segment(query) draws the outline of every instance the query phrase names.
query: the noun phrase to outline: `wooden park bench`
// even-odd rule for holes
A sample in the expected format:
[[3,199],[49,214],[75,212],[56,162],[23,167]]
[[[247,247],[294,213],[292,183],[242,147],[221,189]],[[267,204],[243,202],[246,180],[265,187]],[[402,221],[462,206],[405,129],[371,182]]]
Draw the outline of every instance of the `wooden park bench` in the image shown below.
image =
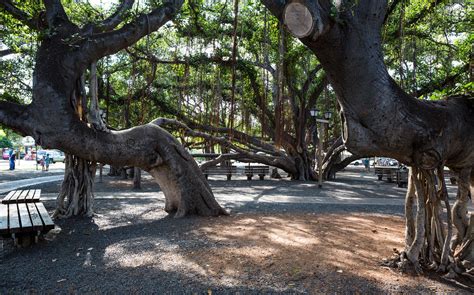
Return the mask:
[[204,168],[203,175],[204,173],[206,179],[208,179],[208,176],[211,175],[225,175],[227,176],[227,180],[231,180],[232,175],[238,174],[237,173],[237,167],[232,165],[233,166],[219,166],[209,167],[205,169]]
[[397,175],[398,167],[392,166],[375,166],[375,174],[377,175],[378,179],[378,180],[382,180],[385,176],[387,179],[387,181],[391,183],[392,181],[396,179]]
[[408,167],[402,167],[404,168],[399,168],[396,173],[396,182],[398,186],[398,187],[402,187],[407,186],[408,182]]
[[244,171],[245,175],[246,175],[248,180],[251,180],[254,175],[258,175],[260,179],[260,180],[264,180],[264,177],[269,174],[269,166],[264,166],[258,165],[260,166],[255,166],[247,165],[249,166],[245,166]]
[[18,245],[18,237],[35,237],[35,242],[38,242],[38,237],[41,233],[45,233],[54,228],[55,226],[45,207],[40,201],[41,190],[17,190],[9,192],[7,196],[3,198],[0,207],[0,235],[5,238],[12,237],[15,245]]

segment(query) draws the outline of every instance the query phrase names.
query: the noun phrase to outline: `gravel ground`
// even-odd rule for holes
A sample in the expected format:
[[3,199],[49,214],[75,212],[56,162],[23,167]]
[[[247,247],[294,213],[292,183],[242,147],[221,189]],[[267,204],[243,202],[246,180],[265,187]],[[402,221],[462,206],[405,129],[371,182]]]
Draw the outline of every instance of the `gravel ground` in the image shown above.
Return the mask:
[[[34,246],[18,249],[0,261],[0,294],[19,293],[178,293],[254,294],[269,293],[359,293],[363,294],[380,293],[414,294],[441,293],[473,294],[474,289],[469,289],[469,282],[449,282],[431,274],[420,276],[403,275],[379,265],[382,258],[390,256],[393,248],[401,249],[403,238],[403,205],[394,203],[403,200],[404,190],[393,185],[375,181],[368,175],[359,179],[348,172],[335,183],[325,183],[326,191],[318,193],[328,199],[347,198],[347,204],[309,202],[317,189],[313,183],[268,180],[247,182],[243,180],[229,181],[214,180],[210,182],[220,203],[232,212],[230,217],[172,219],[163,211],[164,201],[161,193],[146,194],[159,190],[150,178],[144,177],[142,192],[132,191],[130,182],[108,177],[95,188],[98,196],[116,193],[117,197],[97,198],[95,205],[95,216],[91,218],[74,218],[56,221],[57,227]],[[35,186],[42,189],[45,196],[57,194],[58,183]],[[350,202],[363,196],[369,200],[367,204],[355,204]],[[377,202],[383,198],[394,205],[370,204],[370,200]],[[46,200],[45,205],[50,212],[54,209],[54,200]],[[233,200],[250,197],[253,202]],[[266,198],[290,200],[275,202]],[[303,200],[294,203],[290,197]],[[127,196],[118,196],[125,191]]]

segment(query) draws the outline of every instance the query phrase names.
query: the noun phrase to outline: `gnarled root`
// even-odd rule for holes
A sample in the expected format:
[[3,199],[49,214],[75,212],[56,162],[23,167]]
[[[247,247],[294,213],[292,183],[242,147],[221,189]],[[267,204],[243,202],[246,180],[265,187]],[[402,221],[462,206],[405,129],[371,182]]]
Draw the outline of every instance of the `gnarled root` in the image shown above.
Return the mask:
[[64,179],[61,186],[60,192],[57,198],[57,207],[52,217],[65,218],[78,215],[83,215],[92,216],[93,212],[93,205],[94,197],[93,192],[94,180],[96,172],[96,164],[72,155],[66,155]]
[[[460,274],[469,275],[473,273],[474,257],[474,214],[469,217],[467,209],[471,169],[464,169],[459,172],[457,199],[451,211],[448,199],[448,195],[444,178],[443,165],[435,169],[424,169],[413,166],[410,171],[405,207],[406,226],[405,235],[405,249],[385,265],[396,266],[403,271],[413,268],[419,274],[423,269],[435,270],[445,273],[447,278],[453,278]],[[446,217],[443,221],[443,213],[442,203],[446,209]],[[453,224],[456,232],[453,236]]]

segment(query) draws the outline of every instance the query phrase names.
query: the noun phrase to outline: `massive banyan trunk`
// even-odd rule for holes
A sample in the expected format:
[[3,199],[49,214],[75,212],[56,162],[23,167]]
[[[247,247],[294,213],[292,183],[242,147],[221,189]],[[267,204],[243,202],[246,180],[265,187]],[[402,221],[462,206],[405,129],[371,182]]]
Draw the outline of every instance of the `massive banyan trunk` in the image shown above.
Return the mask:
[[94,182],[96,171],[96,163],[85,160],[72,155],[66,155],[64,178],[57,199],[57,205],[53,217],[67,218],[73,216],[80,215],[93,216],[94,192]]
[[[146,15],[139,16],[131,22],[114,30],[123,20],[124,11],[130,8],[133,1],[124,1],[119,7],[119,12],[113,15],[102,24],[89,24],[80,28],[70,21],[60,1],[45,1],[46,25],[39,23],[47,33],[41,34],[42,40],[37,52],[33,82],[33,100],[29,106],[0,101],[0,122],[23,134],[32,135],[41,146],[61,149],[67,153],[91,163],[104,163],[119,166],[128,166],[139,167],[153,175],[162,188],[166,199],[166,210],[180,217],[190,214],[211,215],[227,214],[215,200],[212,192],[194,160],[169,133],[152,123],[121,131],[103,131],[91,126],[81,119],[70,99],[76,89],[76,82],[90,65],[101,58],[114,53],[135,43],[141,38],[157,30],[175,15],[182,4],[182,0],[164,1],[164,3]],[[73,193],[65,204],[60,206],[60,213],[67,214],[81,208],[86,213],[90,213],[92,207],[84,204],[90,199],[85,198],[73,207],[67,208],[67,204],[77,202]],[[77,164],[69,167],[65,176],[73,184],[78,173],[88,165],[74,160],[68,162]],[[92,175],[94,171],[86,171],[83,176]],[[69,190],[80,193],[80,187]],[[13,13],[13,16],[21,18],[22,14]]]
[[[263,0],[266,6],[285,23],[288,29],[316,54],[325,69],[342,109],[343,137],[346,147],[355,154],[375,156],[383,155],[395,158],[412,167],[411,182],[408,189],[406,211],[407,229],[406,249],[401,253],[399,266],[411,265],[420,271],[420,263],[425,266],[436,267],[440,270],[451,270],[450,274],[472,272],[474,244],[471,224],[473,217],[468,216],[467,207],[470,181],[474,183],[471,174],[474,164],[474,100],[470,97],[458,97],[436,102],[419,100],[408,95],[392,80],[384,64],[381,47],[382,43],[380,31],[385,17],[387,1],[378,0],[342,1],[333,2],[328,0],[312,1],[275,1]],[[440,173],[445,165],[459,173],[456,202],[450,211],[444,180]],[[446,218],[448,224],[445,230],[442,225],[440,208],[443,203],[448,211]]]
[[[57,206],[53,217],[66,218],[73,216],[80,215],[92,216],[93,212],[94,194],[94,182],[96,171],[96,163],[71,155],[67,155],[65,159],[65,167],[64,178],[57,199]],[[88,98],[86,94],[85,86],[84,73],[76,82],[75,87],[70,98],[71,104],[78,118],[83,122],[89,124],[90,127],[97,131],[109,132],[99,115],[97,85],[97,67],[95,62],[91,64],[89,91],[90,93],[90,108],[88,108]]]

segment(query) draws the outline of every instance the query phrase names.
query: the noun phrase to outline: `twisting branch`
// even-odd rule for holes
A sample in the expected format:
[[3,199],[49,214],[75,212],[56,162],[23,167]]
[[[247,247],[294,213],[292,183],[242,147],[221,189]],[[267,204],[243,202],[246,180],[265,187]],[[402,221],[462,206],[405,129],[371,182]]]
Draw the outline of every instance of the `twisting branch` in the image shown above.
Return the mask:
[[119,6],[113,14],[107,18],[94,28],[94,32],[106,32],[114,29],[123,21],[126,14],[131,8],[134,4],[134,0],[123,0]]
[[236,154],[228,154],[207,164],[203,167],[208,167],[212,165],[215,165],[227,159],[238,159],[243,162],[256,162],[280,168],[290,173],[296,173],[293,160],[286,156],[287,155],[273,156],[268,154],[262,155],[238,146],[225,137],[214,136],[204,132],[193,130],[187,125],[177,120],[164,118],[158,118],[151,123],[164,128],[168,127],[174,130],[179,129],[184,130],[187,136],[204,138],[207,142],[208,141],[217,143],[236,152]]
[[86,57],[88,63],[101,58],[107,55],[113,54],[135,43],[143,37],[157,30],[173,17],[178,11],[185,0],[168,0],[161,6],[155,9],[150,14],[142,15],[135,20],[125,25],[120,29],[92,36],[89,41],[85,42],[81,50],[85,53],[82,57]]
[[0,0],[0,7],[2,8],[12,16],[16,19],[20,21],[29,27],[33,29],[39,29],[38,23],[37,19],[34,18],[29,15],[28,14],[17,7],[10,1],[12,0]]

